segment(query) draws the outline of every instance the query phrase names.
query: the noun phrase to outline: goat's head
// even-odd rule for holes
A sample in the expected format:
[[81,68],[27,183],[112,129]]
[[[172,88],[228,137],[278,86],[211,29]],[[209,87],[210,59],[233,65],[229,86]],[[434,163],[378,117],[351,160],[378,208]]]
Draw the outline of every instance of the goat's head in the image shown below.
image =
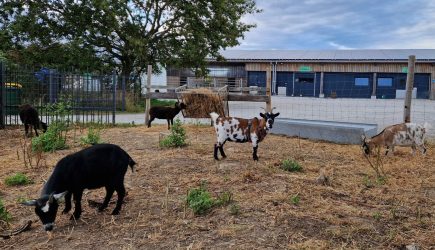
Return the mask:
[[275,117],[279,116],[280,113],[279,112],[274,114],[273,111],[277,107],[273,107],[271,112],[260,113],[260,116],[265,120],[266,124],[266,128],[268,129],[272,129]]
[[54,224],[58,209],[59,205],[59,200],[63,198],[67,192],[66,190],[65,192],[57,194],[46,195],[38,199],[30,200],[22,203],[23,205],[30,206],[35,206],[35,212],[41,221],[43,225],[45,231],[52,231],[54,227]]
[[175,107],[181,109],[179,110],[186,109],[187,105],[182,102],[176,102],[175,105]]
[[361,146],[363,150],[363,152],[367,155],[369,155],[371,152],[371,147],[372,149],[371,143],[371,139],[367,139],[365,135],[362,135],[361,138]]

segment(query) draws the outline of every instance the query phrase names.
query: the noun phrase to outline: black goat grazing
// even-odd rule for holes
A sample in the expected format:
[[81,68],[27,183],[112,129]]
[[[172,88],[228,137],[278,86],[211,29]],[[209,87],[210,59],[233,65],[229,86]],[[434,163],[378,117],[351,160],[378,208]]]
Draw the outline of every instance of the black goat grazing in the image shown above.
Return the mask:
[[148,127],[151,127],[151,123],[155,118],[162,119],[167,119],[168,127],[168,129],[170,129],[170,125],[173,125],[173,120],[174,118],[181,110],[186,108],[187,106],[183,103],[176,102],[174,107],[168,107],[166,106],[162,107],[156,106],[158,107],[151,107],[149,111],[150,118],[148,123]]
[[73,197],[75,204],[75,209],[71,219],[76,219],[80,218],[82,212],[81,205],[82,196],[84,189],[93,189],[105,187],[106,191],[106,195],[104,201],[99,207],[99,211],[105,210],[115,190],[117,192],[118,198],[115,209],[112,211],[112,215],[119,214],[125,196],[124,177],[129,165],[133,172],[133,166],[136,164],[130,156],[122,149],[119,146],[111,144],[98,144],[64,157],[58,162],[52,174],[43,188],[40,198],[22,203],[24,205],[35,206],[35,212],[41,220],[46,231],[50,231],[54,228],[54,223],[59,205],[58,200],[65,196],[65,207],[62,213],[68,213],[71,209],[71,198]]
[[43,132],[46,132],[47,128],[47,127],[46,123],[42,122],[39,118],[37,110],[30,105],[28,104],[24,104],[19,107],[19,114],[21,122],[24,124],[25,128],[25,134],[27,137],[29,130],[29,126],[33,126],[36,136],[39,136],[37,129],[41,129],[42,127]]

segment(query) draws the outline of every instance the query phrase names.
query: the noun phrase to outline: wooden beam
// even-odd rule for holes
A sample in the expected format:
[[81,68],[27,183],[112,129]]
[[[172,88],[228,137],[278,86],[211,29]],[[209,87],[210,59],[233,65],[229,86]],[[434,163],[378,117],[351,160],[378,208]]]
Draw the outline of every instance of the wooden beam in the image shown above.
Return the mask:
[[[269,100],[269,96],[265,95],[247,95],[235,93],[229,93],[228,97],[228,101],[236,101],[257,102],[266,102]],[[165,92],[167,93],[159,92],[153,92],[151,93],[147,93],[145,94],[145,98],[154,99],[177,99],[177,96],[175,92]]]
[[[151,83],[152,69],[152,65],[148,65],[147,72],[147,79],[146,92],[148,95],[151,91]],[[150,98],[146,98],[145,109],[145,124],[147,125],[149,121],[149,112],[151,104],[151,100]]]
[[414,76],[415,62],[416,58],[415,55],[410,55],[408,59],[408,68],[406,86],[406,95],[404,105],[404,122],[409,123],[411,120],[411,106],[412,94],[414,82]]

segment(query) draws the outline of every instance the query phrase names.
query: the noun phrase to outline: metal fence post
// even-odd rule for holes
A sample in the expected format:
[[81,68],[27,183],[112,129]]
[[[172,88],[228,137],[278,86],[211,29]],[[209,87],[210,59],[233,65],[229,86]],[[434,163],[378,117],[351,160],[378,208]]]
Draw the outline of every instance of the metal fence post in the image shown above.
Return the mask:
[[112,124],[115,125],[115,121],[116,105],[116,94],[117,82],[117,78],[116,73],[117,72],[113,71],[112,79],[113,91],[113,99],[112,120]]
[[147,95],[146,99],[145,108],[145,123],[147,126],[149,121],[150,115],[149,117],[149,112],[151,105],[151,101],[150,97],[151,87],[152,67],[152,65],[148,65],[147,70],[147,76],[146,91],[146,95]]
[[2,62],[0,62],[0,128],[4,128],[5,126],[5,86],[4,68],[4,66]]

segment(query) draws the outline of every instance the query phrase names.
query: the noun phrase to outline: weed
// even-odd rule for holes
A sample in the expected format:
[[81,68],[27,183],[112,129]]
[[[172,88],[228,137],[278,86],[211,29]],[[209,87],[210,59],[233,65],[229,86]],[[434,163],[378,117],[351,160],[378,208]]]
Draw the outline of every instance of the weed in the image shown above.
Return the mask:
[[189,207],[193,210],[194,214],[204,214],[212,208],[215,203],[210,194],[205,188],[202,184],[200,188],[191,189],[188,193],[187,198],[187,203]]
[[7,210],[6,209],[3,203],[2,199],[0,199],[0,221],[8,222],[11,218],[11,216]]
[[300,197],[299,194],[297,194],[290,197],[290,199],[291,203],[295,205],[299,205],[300,201]]
[[222,206],[224,206],[232,202],[232,193],[228,191],[226,191],[224,192],[218,196],[217,201],[216,199],[215,205]]
[[236,204],[232,204],[229,209],[230,214],[233,215],[239,215],[240,213],[240,206]]
[[365,177],[364,175],[363,182],[364,186],[367,188],[372,188],[374,186],[369,176],[367,174]]
[[386,184],[386,177],[384,176],[377,176],[376,180],[376,184],[378,185],[382,185]]
[[281,164],[281,168],[286,171],[293,172],[301,172],[302,170],[302,168],[298,162],[294,160],[290,159],[284,159]]
[[16,173],[16,174],[6,177],[4,183],[8,186],[13,186],[26,185],[32,183],[32,182],[25,174],[21,173]]
[[171,133],[161,141],[160,142],[160,146],[163,147],[181,147],[186,145],[186,133],[184,129],[181,124],[181,121],[177,118],[171,128]]
[[379,213],[381,212],[376,212],[373,214],[373,218],[377,221],[380,221],[382,217],[383,216]]
[[80,138],[81,144],[84,145],[93,145],[101,143],[101,136],[100,138],[101,131],[102,130],[98,129],[89,128],[88,133],[87,135]]
[[67,148],[66,141],[66,130],[67,132],[66,124],[62,122],[54,122],[49,126],[47,131],[43,134],[39,136],[32,139],[32,151],[37,152],[43,151],[44,152],[53,152],[53,151]]

